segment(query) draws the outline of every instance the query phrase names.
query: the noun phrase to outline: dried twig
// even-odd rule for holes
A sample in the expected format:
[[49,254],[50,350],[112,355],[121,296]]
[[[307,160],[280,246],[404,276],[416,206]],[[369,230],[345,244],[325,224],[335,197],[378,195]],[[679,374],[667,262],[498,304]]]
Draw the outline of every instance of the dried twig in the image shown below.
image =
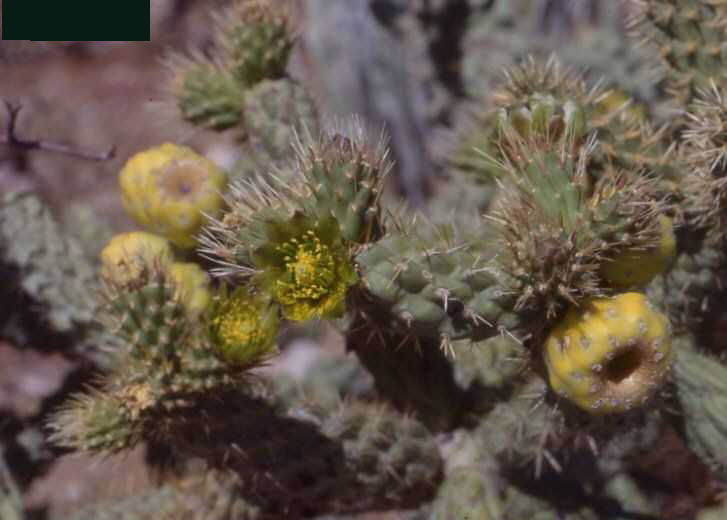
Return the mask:
[[23,105],[15,105],[4,99],[4,103],[8,113],[8,120],[5,135],[0,135],[0,143],[9,146],[25,150],[41,150],[59,153],[82,159],[94,161],[104,161],[113,158],[115,154],[115,147],[111,146],[108,150],[102,153],[95,153],[83,151],[66,144],[38,139],[34,140],[21,139],[16,134],[16,126],[18,115]]

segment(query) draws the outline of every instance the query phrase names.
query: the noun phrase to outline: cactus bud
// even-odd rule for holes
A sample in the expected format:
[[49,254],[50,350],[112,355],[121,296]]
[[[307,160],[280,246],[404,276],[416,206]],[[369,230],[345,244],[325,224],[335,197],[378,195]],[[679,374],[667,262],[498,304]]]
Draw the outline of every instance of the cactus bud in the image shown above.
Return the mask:
[[167,273],[176,286],[175,298],[182,302],[190,316],[196,316],[202,313],[207,307],[210,301],[211,297],[209,286],[210,282],[208,275],[198,264],[192,263],[173,262],[167,269]]
[[251,86],[265,79],[275,79],[281,77],[285,70],[292,45],[288,27],[287,13],[273,0],[237,0],[225,17],[220,19],[221,33],[221,45],[224,50],[226,65],[240,82],[247,86]]
[[124,208],[140,225],[153,232],[163,236],[179,247],[190,248],[197,244],[196,235],[201,229],[204,219],[203,214],[215,215],[223,206],[222,192],[226,183],[226,175],[210,161],[189,148],[170,143],[138,153],[129,159],[119,174],[119,180]]
[[664,271],[676,254],[676,240],[671,219],[664,215],[659,215],[657,219],[660,230],[658,240],[654,246],[634,249],[628,248],[618,254],[613,258],[601,264],[600,273],[612,286],[622,289],[637,287],[641,287],[647,284],[658,274]]
[[252,295],[247,287],[241,287],[228,294],[224,288],[216,298],[209,319],[209,330],[212,343],[222,359],[235,366],[247,366],[254,365],[274,353],[279,323],[277,306],[271,305],[268,299],[259,295]]
[[139,277],[144,271],[149,269],[155,264],[162,266],[171,262],[172,256],[171,246],[167,240],[153,234],[139,231],[123,233],[114,236],[100,253],[102,265],[102,276],[121,284],[130,282]]

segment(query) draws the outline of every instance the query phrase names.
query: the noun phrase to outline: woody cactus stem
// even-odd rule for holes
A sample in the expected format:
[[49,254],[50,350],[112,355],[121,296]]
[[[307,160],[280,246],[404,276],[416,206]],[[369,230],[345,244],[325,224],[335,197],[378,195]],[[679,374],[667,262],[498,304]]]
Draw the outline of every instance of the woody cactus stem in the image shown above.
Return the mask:
[[[451,363],[439,346],[437,340],[416,335],[401,328],[395,317],[388,315],[374,300],[367,303],[359,302],[352,306],[357,309],[357,316],[352,322],[346,335],[346,346],[348,350],[355,352],[362,364],[373,376],[376,389],[380,397],[404,412],[412,413],[433,431],[452,430],[460,421],[464,408],[465,393],[456,383]],[[390,326],[384,325],[388,319]]]

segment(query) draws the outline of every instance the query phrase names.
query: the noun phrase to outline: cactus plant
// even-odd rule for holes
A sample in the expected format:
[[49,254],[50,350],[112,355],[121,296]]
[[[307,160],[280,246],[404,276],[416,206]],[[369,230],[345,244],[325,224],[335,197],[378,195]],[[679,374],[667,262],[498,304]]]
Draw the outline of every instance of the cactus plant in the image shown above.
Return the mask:
[[[146,493],[79,511],[76,518],[177,518],[200,519],[355,518],[356,514],[397,510],[408,518],[594,519],[662,516],[670,503],[643,472],[665,430],[709,468],[707,491],[691,491],[695,511],[715,505],[712,481],[727,479],[724,430],[725,376],[722,299],[727,295],[725,146],[727,80],[721,71],[726,13],[717,0],[638,0],[640,38],[656,43],[668,69],[655,85],[640,85],[645,69],[631,78],[615,77],[650,58],[647,50],[632,61],[609,32],[604,52],[621,56],[602,84],[565,64],[589,60],[600,41],[574,57],[580,36],[556,58],[524,57],[533,40],[513,12],[537,14],[531,2],[375,2],[371,5],[386,26],[400,9],[416,28],[437,26],[437,36],[417,35],[418,59],[441,51],[438,32],[451,16],[471,31],[462,41],[472,42],[485,16],[512,45],[486,61],[480,49],[459,47],[442,61],[457,66],[439,71],[460,88],[447,102],[464,104],[463,94],[486,94],[471,125],[448,133],[456,142],[442,162],[450,186],[434,195],[428,216],[399,203],[386,187],[393,161],[386,138],[356,117],[325,125],[310,78],[298,75],[296,17],[291,5],[265,0],[235,0],[216,16],[209,48],[167,61],[174,77],[169,91],[182,119],[235,149],[237,164],[227,173],[187,148],[170,143],[140,153],[126,162],[119,179],[124,207],[144,230],[114,236],[100,254],[75,247],[73,225],[60,228],[34,196],[13,194],[0,201],[0,269],[10,282],[2,291],[41,306],[39,314],[70,344],[95,342],[107,352],[107,364],[81,365],[64,387],[41,414],[51,432],[50,439],[63,448],[95,454],[124,453],[144,444],[153,484]],[[301,347],[298,335],[324,323],[336,326],[318,347]],[[662,93],[681,111],[669,121],[656,121]],[[461,123],[434,105],[438,126]],[[320,362],[307,369],[297,356],[315,350]],[[508,65],[498,84],[491,63],[502,60]],[[488,74],[472,74],[475,61]],[[28,322],[6,322],[23,330]]]
[[[4,195],[0,201],[0,262],[3,270],[15,270],[17,275],[5,279],[13,280],[19,291],[26,294],[36,302],[36,312],[51,329],[61,333],[78,332],[93,323],[97,304],[94,297],[97,286],[94,277],[95,267],[87,257],[74,237],[65,233],[52,215],[49,209],[35,194],[11,192]],[[5,289],[9,289],[13,286],[8,284]]]
[[725,446],[724,408],[725,404],[724,377],[727,370],[723,364],[696,351],[689,337],[680,340],[675,367],[675,379],[679,399],[685,414],[686,436],[690,447],[722,476],[727,475],[727,453]]

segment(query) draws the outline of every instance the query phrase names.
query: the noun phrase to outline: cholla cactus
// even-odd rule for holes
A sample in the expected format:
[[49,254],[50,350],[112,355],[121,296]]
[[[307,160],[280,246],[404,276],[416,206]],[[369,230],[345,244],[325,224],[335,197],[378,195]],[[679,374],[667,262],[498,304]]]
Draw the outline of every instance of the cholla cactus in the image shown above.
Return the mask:
[[35,302],[34,306],[42,322],[58,333],[69,333],[80,332],[92,323],[97,305],[94,296],[97,289],[93,274],[95,269],[74,237],[67,234],[55,220],[50,211],[37,196],[29,193],[11,193],[0,198],[0,269],[3,273],[3,297],[9,303],[21,293],[26,294]]
[[[54,441],[66,447],[96,453],[123,452],[145,442],[159,487],[148,494],[89,510],[93,518],[150,517],[149,507],[163,518],[261,519],[310,518],[397,508],[437,520],[471,515],[492,519],[628,517],[635,510],[659,516],[664,500],[646,488],[632,461],[656,444],[662,431],[678,422],[676,432],[718,479],[726,479],[724,341],[713,331],[725,315],[720,303],[727,294],[726,204],[727,81],[720,70],[725,12],[718,2],[640,0],[642,38],[657,42],[671,72],[662,79],[684,115],[658,129],[627,88],[602,88],[552,57],[509,67],[483,115],[460,141],[449,162],[469,174],[469,181],[492,187],[484,216],[460,200],[426,218],[394,205],[384,194],[390,163],[386,140],[357,119],[322,130],[308,92],[285,73],[294,40],[289,12],[267,0],[238,1],[220,18],[211,55],[172,59],[174,100],[186,122],[218,131],[236,127],[242,159],[232,172],[223,172],[186,148],[168,143],[132,158],[120,175],[125,208],[149,231],[116,236],[101,254],[105,304],[99,316],[115,340],[109,368],[88,390],[69,399],[51,420]],[[299,382],[273,371],[289,325],[333,321],[352,359],[327,358],[326,373],[309,369]],[[20,271],[21,287],[46,265],[22,254],[1,220],[3,262]],[[361,390],[352,388],[361,375],[371,376]],[[567,502],[552,489],[567,489]]]

